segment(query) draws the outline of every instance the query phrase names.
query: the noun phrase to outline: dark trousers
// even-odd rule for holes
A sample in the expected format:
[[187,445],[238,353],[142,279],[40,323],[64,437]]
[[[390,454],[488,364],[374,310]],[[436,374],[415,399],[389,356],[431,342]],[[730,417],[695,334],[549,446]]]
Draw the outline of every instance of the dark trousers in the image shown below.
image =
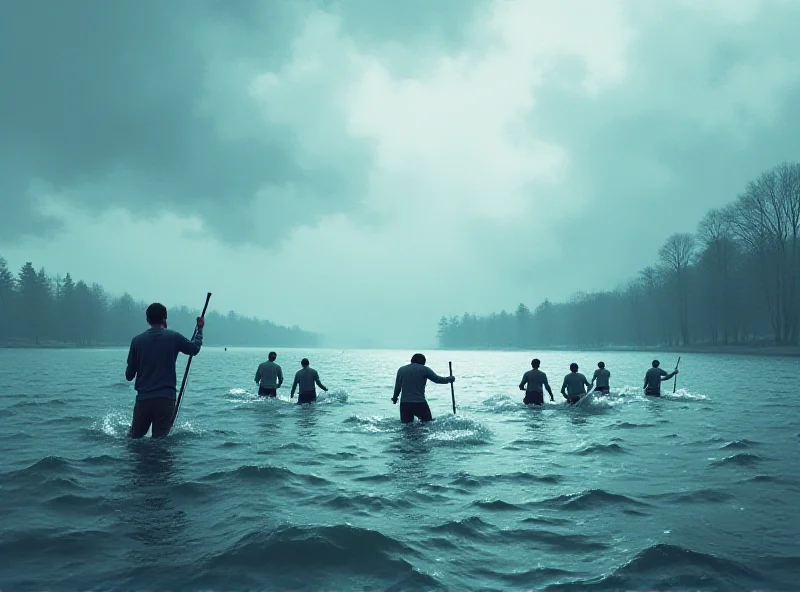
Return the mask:
[[529,392],[524,396],[523,403],[527,405],[531,404],[538,405],[544,405],[544,398],[543,392]]
[[645,394],[649,396],[656,397],[660,397],[661,395],[660,390],[652,389],[648,387],[645,391]]
[[570,404],[574,404],[580,401],[584,395],[567,395],[567,402]]
[[273,387],[259,387],[258,395],[264,397],[277,397],[277,389]]
[[610,390],[610,388],[606,386],[601,386],[603,387],[597,387],[595,388],[595,392],[597,392],[601,393],[605,395],[609,394]]
[[412,423],[415,417],[419,418],[421,422],[425,422],[432,421],[432,416],[431,411],[427,402],[422,402],[420,403],[400,403],[400,417],[402,423]]
[[175,406],[175,400],[170,398],[154,398],[137,401],[134,408],[132,423],[129,432],[129,437],[138,439],[144,437],[152,425],[152,438],[162,438],[167,436],[171,430],[173,417]]
[[298,404],[304,404],[309,403],[316,402],[317,398],[316,391],[307,391],[305,392],[300,392],[298,395]]

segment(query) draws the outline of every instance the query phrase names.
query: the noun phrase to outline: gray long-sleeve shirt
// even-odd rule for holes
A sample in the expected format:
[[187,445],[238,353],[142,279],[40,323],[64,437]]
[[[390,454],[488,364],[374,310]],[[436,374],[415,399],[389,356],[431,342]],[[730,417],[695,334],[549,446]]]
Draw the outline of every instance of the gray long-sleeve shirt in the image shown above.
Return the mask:
[[566,390],[568,395],[571,396],[583,395],[588,391],[583,387],[592,387],[585,377],[582,373],[576,372],[572,372],[565,376],[561,391]]
[[267,361],[260,364],[255,375],[255,382],[259,383],[260,387],[267,388],[277,388],[282,384],[284,379],[281,367],[276,363],[272,361]]
[[610,371],[604,368],[602,369],[598,368],[594,373],[593,378],[593,382],[597,381],[596,382],[596,387],[609,387]]
[[522,388],[526,388],[526,393],[543,393],[543,388],[546,387],[550,391],[547,377],[545,373],[538,369],[531,369],[524,374],[519,386]]
[[645,377],[645,387],[648,392],[656,393],[660,394],[661,386],[661,382],[669,379],[670,375],[666,371],[661,368],[654,367],[647,370]]
[[136,378],[134,387],[137,392],[136,401],[153,398],[176,398],[176,372],[175,365],[179,352],[192,356],[199,354],[203,340],[203,331],[199,329],[192,341],[172,330],[157,328],[152,328],[132,338],[127,361],[126,378],[129,382]]
[[301,368],[295,375],[294,380],[291,391],[292,396],[299,385],[299,392],[302,393],[315,391],[315,385],[319,386],[324,391],[328,390],[321,382],[317,371],[309,366],[305,368]]
[[435,383],[440,384],[446,384],[450,382],[449,377],[443,377],[438,375],[428,367],[424,365],[415,363],[411,363],[400,368],[397,373],[394,394],[395,398],[401,395],[401,403],[422,403],[426,402],[425,393],[426,381],[430,380]]

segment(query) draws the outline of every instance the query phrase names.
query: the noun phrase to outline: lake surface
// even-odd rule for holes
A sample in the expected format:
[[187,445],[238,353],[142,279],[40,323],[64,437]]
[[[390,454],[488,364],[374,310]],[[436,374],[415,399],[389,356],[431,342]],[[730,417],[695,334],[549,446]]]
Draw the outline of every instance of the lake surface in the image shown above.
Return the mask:
[[[123,377],[127,350],[0,350],[0,558],[0,590],[314,590],[795,590],[800,572],[800,422],[797,360],[756,357],[692,355],[682,357],[677,393],[655,401],[640,394],[652,353],[611,353],[602,356],[612,374],[612,394],[567,407],[557,390],[572,360],[590,377],[599,358],[597,353],[427,352],[429,366],[442,375],[453,360],[458,414],[452,415],[449,386],[428,384],[428,397],[436,422],[402,427],[391,397],[395,372],[414,352],[277,350],[289,385],[300,358],[307,355],[331,391],[312,407],[290,404],[286,387],[277,401],[257,398],[252,376],[268,350],[206,348],[193,362],[189,385],[175,430],[167,440],[130,442],[126,437],[135,393]],[[536,354],[556,391],[556,401],[539,410],[523,407],[517,384]],[[662,359],[665,370],[674,365],[674,359]]]

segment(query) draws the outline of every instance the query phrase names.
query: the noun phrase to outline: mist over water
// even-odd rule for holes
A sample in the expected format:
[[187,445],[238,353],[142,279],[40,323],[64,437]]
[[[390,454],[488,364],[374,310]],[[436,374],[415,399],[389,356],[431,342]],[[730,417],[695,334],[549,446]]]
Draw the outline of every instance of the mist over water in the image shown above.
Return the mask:
[[[653,354],[617,353],[602,356],[611,372],[612,396],[591,398],[572,409],[557,400],[541,409],[525,408],[517,385],[532,353],[428,352],[428,364],[442,375],[453,360],[458,414],[451,414],[449,386],[427,386],[435,423],[402,427],[390,398],[396,369],[410,357],[410,352],[277,350],[287,378],[307,355],[329,389],[315,406],[292,405],[285,387],[276,401],[257,398],[252,377],[267,350],[205,348],[195,360],[176,429],[166,441],[130,441],[125,437],[135,394],[123,377],[126,350],[0,350],[1,473],[0,588],[12,590],[137,589],[336,589],[631,590],[635,589],[794,590],[800,553],[795,505],[800,491],[800,416],[794,390],[795,360],[702,355],[684,356],[676,394],[668,382],[662,401],[641,396],[641,382]],[[570,362],[577,361],[588,376],[599,359],[595,353],[535,352],[556,391]]]

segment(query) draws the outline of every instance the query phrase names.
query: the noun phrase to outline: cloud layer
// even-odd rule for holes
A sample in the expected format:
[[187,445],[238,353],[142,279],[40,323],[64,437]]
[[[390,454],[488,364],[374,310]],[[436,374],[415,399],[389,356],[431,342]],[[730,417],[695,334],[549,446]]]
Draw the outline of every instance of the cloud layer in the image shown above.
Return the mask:
[[382,344],[428,344],[440,314],[490,310],[565,296],[576,290],[611,287],[650,261],[668,233],[692,229],[703,211],[731,200],[747,180],[778,161],[798,158],[800,143],[793,126],[800,109],[800,42],[794,32],[800,9],[789,1],[674,2],[582,1],[411,2],[399,6],[370,2],[206,2],[79,3],[68,8],[37,1],[13,4],[10,18],[0,19],[0,53],[15,57],[0,63],[0,157],[0,251],[13,262],[33,258],[47,266],[89,275],[111,288],[166,300],[188,301],[187,291],[218,290],[227,308],[348,338],[365,337]]

